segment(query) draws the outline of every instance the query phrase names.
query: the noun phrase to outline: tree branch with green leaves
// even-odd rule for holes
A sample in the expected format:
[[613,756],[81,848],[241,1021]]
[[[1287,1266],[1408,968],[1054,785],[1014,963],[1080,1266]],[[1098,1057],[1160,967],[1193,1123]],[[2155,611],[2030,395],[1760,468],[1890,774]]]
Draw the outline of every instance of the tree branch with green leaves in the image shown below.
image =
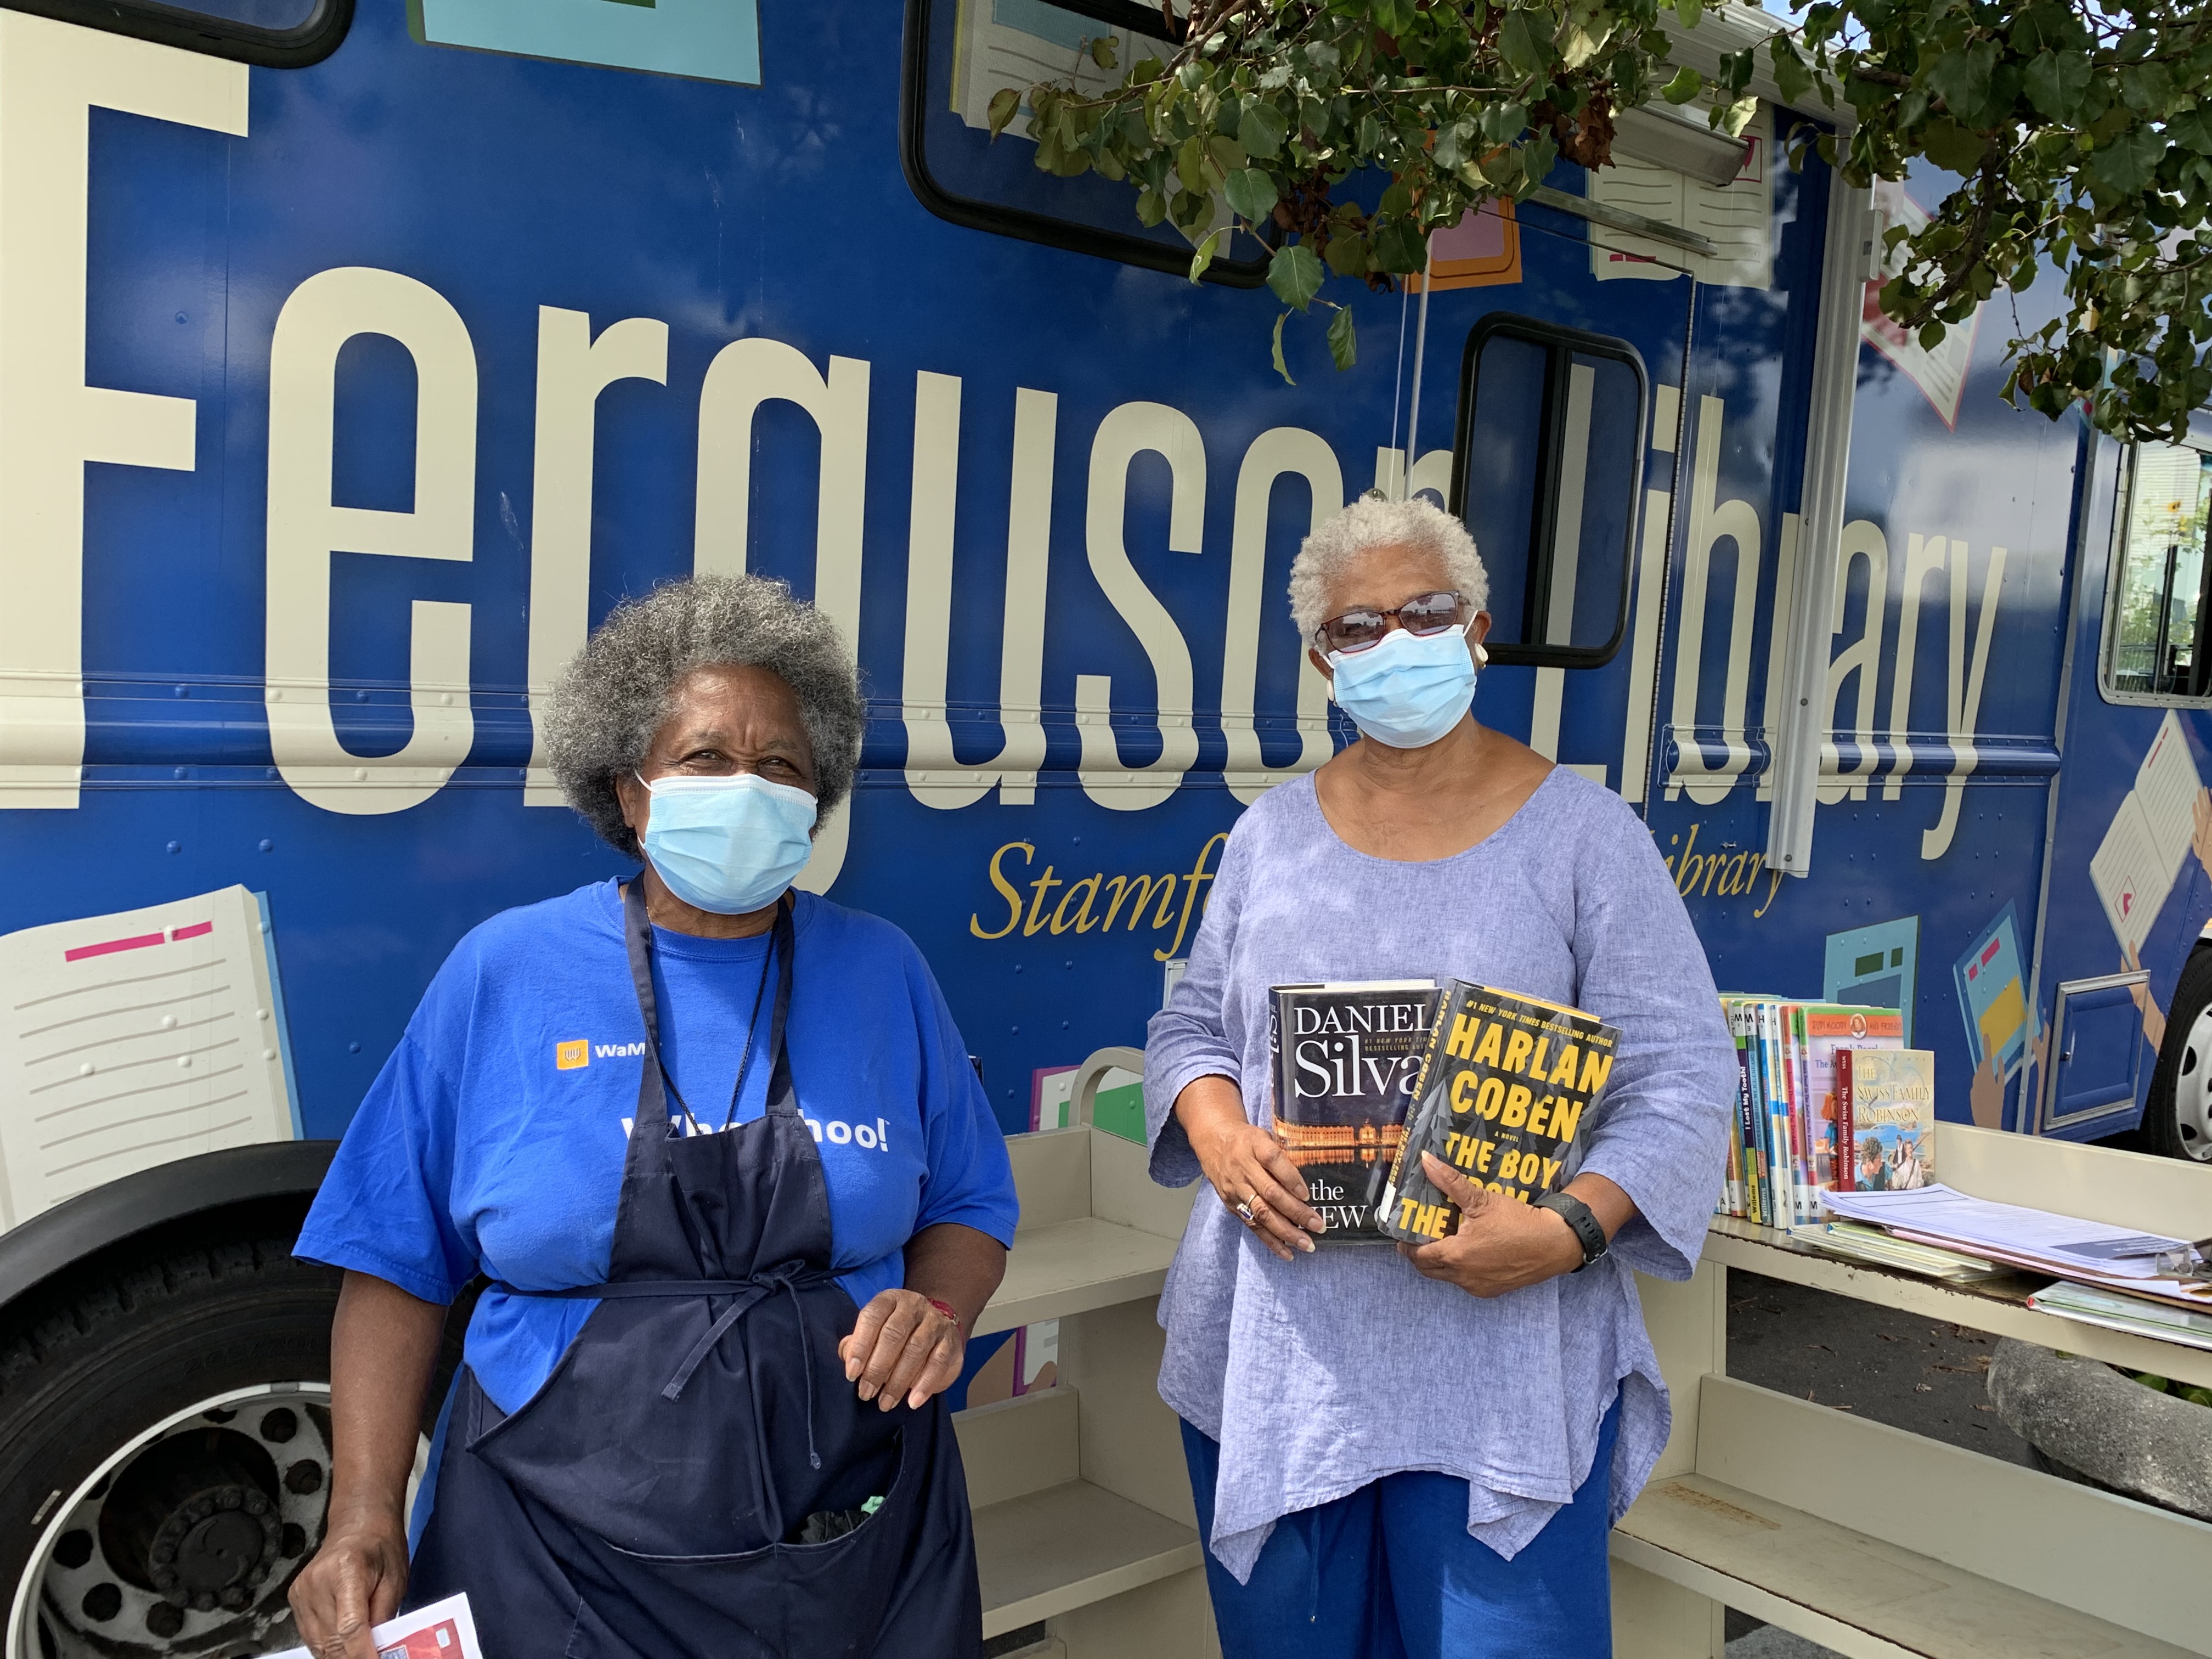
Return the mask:
[[[1884,312],[1931,347],[2001,289],[2022,290],[2047,266],[2063,271],[2068,313],[2013,338],[2006,395],[2055,417],[2078,401],[2098,428],[2124,437],[2178,436],[2212,386],[2203,360],[2212,316],[2212,6],[2099,7],[2042,0],[2021,9],[1966,0],[1823,0],[1759,46],[1720,54],[1712,76],[1673,64],[1658,1],[1195,0],[1185,19],[1164,8],[1161,43],[1123,64],[1105,37],[1086,47],[1094,67],[1121,71],[1114,84],[1085,89],[1069,76],[998,93],[989,107],[994,137],[1026,111],[1038,167],[1064,177],[1091,171],[1130,185],[1143,224],[1171,224],[1192,241],[1194,282],[1237,231],[1268,247],[1267,284],[1283,305],[1273,331],[1274,366],[1289,380],[1283,332],[1294,314],[1328,311],[1328,344],[1340,369],[1357,359],[1351,304],[1324,294],[1333,278],[1388,293],[1424,268],[1429,236],[1493,199],[1528,198],[1561,156],[1589,168],[1612,165],[1615,115],[1647,103],[1705,104],[1710,125],[1734,137],[1757,109],[1752,83],[1762,64],[1785,101],[1850,114],[1843,137],[1801,123],[1790,137],[1793,163],[1814,149],[1853,186],[1902,179],[1923,159],[1955,176],[1923,226],[1890,228]],[[1703,0],[1677,0],[1676,27],[1697,27]]]

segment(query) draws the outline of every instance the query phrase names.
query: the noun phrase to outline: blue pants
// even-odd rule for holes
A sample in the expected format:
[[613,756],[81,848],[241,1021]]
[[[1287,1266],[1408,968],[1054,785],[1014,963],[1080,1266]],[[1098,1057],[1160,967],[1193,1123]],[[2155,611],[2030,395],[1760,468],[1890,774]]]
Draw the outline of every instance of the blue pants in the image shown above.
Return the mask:
[[[1467,1532],[1468,1483],[1435,1473],[1394,1474],[1328,1504],[1285,1516],[1277,1522],[1247,1584],[1239,1585],[1208,1550],[1205,1560],[1224,1659],[1609,1659],[1611,1646],[1607,1559],[1609,1474],[1620,1407],[1617,1401],[1604,1418],[1591,1473],[1567,1505],[1509,1563]],[[1219,1447],[1186,1421],[1182,1427],[1202,1539],[1211,1535]]]

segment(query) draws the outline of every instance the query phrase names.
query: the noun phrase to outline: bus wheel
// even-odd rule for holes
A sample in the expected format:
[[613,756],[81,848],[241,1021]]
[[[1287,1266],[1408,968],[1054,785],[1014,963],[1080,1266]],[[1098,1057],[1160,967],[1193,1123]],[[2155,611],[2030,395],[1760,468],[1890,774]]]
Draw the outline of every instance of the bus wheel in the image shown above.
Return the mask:
[[2212,950],[2198,950],[2185,963],[2173,999],[2143,1121],[2143,1137],[2148,1150],[2162,1155],[2212,1163]]
[[189,1654],[215,1659],[265,1653],[295,1643],[285,1590],[321,1540],[330,1477],[329,1335],[338,1275],[292,1259],[289,1235],[180,1249],[173,1241],[54,1289],[33,1309],[10,1308],[11,1334],[0,1346],[0,1591],[9,1601],[3,1659],[109,1659]]

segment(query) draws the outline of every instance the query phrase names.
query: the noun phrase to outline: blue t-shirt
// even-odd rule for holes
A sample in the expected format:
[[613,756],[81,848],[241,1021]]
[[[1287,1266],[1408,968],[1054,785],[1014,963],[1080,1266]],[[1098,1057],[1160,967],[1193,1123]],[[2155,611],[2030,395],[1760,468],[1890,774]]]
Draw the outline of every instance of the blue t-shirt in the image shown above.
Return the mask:
[[[379,1277],[422,1299],[444,1304],[478,1271],[519,1287],[555,1289],[605,1280],[629,1130],[638,1097],[645,1031],[629,973],[617,885],[610,880],[495,916],[465,936],[443,965],[351,1123],[295,1247],[299,1255]],[[832,1262],[856,1304],[903,1281],[902,1246],[923,1227],[957,1222],[1011,1244],[1018,1211],[1004,1141],[938,985],[915,945],[891,923],[803,893],[796,895],[794,979],[786,1035],[795,1092],[823,1164],[832,1225]],[[663,1055],[681,1095],[708,1133],[724,1124],[757,1000],[754,1051],[735,1121],[756,1120],[765,1111],[773,981],[761,993],[769,937],[718,941],[654,929],[653,958]],[[483,1293],[467,1332],[465,1356],[492,1402],[510,1413],[538,1389],[597,1303]]]

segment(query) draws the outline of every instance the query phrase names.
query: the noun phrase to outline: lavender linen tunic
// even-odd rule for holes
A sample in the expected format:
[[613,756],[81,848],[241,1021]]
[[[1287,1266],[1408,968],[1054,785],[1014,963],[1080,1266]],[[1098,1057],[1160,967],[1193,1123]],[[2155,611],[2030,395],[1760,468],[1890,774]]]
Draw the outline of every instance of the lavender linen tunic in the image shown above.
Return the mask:
[[1623,1410],[1611,1472],[1612,1520],[1632,1502],[1666,1442],[1672,1416],[1630,1269],[1680,1280],[1692,1273],[1721,1182],[1737,1071],[1708,963],[1644,823],[1610,790],[1558,768],[1498,832],[1456,857],[1424,864],[1382,860],[1352,850],[1326,823],[1310,775],[1277,787],[1246,812],[1230,837],[1187,973],[1149,1029],[1145,1085],[1152,1178],[1172,1187],[1201,1178],[1196,1158],[1170,1108],[1186,1085],[1209,1073],[1238,1079],[1251,1121],[1271,1121],[1267,995],[1274,983],[1450,975],[1576,1004],[1622,1030],[1607,1091],[1586,1117],[1580,1169],[1606,1175],[1630,1194],[1639,1212],[1593,1267],[1486,1300],[1422,1277],[1389,1245],[1328,1247],[1281,1263],[1207,1192],[1195,1204],[1159,1305],[1167,1339],[1159,1389],[1167,1404],[1222,1446],[1211,1549],[1244,1583],[1279,1516],[1334,1500],[1391,1473],[1434,1470],[1468,1480],[1468,1532],[1509,1559],[1534,1538],[1590,1471],[1602,1416],[1618,1393]]

